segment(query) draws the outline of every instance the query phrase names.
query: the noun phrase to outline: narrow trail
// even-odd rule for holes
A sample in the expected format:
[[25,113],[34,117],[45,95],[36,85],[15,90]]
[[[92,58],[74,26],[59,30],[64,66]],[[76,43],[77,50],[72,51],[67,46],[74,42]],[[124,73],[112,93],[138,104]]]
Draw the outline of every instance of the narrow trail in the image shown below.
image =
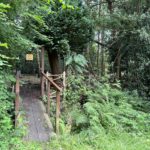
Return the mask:
[[27,123],[27,126],[28,132],[25,138],[25,140],[30,141],[40,141],[38,142],[48,141],[50,137],[50,133],[52,132],[48,126],[44,114],[45,116],[45,111],[42,103],[39,99],[40,95],[40,89],[39,84],[37,84],[29,83],[21,87],[21,94],[23,109],[25,112],[26,119]]

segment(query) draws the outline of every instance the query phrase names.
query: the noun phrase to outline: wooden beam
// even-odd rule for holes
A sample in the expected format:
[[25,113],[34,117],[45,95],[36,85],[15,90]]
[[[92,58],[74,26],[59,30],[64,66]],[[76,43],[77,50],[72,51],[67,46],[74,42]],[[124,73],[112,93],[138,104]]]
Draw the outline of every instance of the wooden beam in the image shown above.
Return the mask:
[[20,104],[19,99],[20,88],[19,81],[19,75],[20,75],[18,71],[17,70],[16,80],[15,93],[16,93],[15,104],[15,127],[17,127],[18,121],[17,122],[19,113],[19,108]]
[[41,64],[40,59],[39,49],[36,50],[37,54],[36,52],[37,57],[38,69],[38,77],[40,74],[40,68]]
[[47,113],[49,116],[50,112],[50,94],[51,96],[50,91],[50,82],[48,80],[48,82],[47,85],[48,83],[47,88]]
[[[42,47],[41,52],[41,73],[44,72],[44,47]],[[41,95],[43,98],[44,94],[44,78],[41,74]]]
[[43,72],[41,72],[44,78],[45,77],[57,90],[61,92],[62,90],[53,80],[46,76],[47,75]]

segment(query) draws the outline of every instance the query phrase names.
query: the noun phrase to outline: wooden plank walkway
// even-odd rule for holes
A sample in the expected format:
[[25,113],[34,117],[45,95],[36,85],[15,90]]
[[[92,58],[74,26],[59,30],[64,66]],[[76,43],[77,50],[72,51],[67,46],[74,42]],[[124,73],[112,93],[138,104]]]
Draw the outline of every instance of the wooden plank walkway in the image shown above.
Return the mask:
[[50,135],[52,131],[51,130],[48,125],[45,118],[45,110],[43,108],[42,103],[39,99],[40,93],[40,88],[32,84],[27,84],[21,88],[21,96],[23,100],[22,99],[23,107],[23,108],[26,114],[27,124],[28,129],[28,133],[26,137],[25,136],[25,140],[32,141],[48,141],[51,135]]

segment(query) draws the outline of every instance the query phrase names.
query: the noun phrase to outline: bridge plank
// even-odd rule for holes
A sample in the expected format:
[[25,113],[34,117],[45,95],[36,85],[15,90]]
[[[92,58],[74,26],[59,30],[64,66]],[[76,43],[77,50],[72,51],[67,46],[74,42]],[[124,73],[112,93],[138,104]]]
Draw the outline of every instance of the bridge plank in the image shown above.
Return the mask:
[[42,108],[40,104],[39,96],[40,92],[40,89],[38,89],[31,87],[30,89],[27,85],[27,87],[22,87],[22,93],[21,95],[23,99],[23,107],[26,115],[26,119],[28,123],[27,122],[28,133],[25,138],[26,140],[31,141],[48,141],[50,137],[50,134],[51,132],[49,128],[48,129],[45,120],[44,113],[45,113]]

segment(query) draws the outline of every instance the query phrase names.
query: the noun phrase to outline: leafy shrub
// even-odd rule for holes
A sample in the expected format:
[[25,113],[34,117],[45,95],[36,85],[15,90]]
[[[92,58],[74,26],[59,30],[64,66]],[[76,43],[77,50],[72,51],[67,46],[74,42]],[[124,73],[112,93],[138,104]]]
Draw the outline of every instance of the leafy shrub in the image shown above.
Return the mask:
[[[150,115],[147,113],[147,109],[149,106],[148,102],[146,102],[139,97],[137,95],[135,92],[133,93],[121,90],[119,85],[111,85],[107,83],[101,83],[97,81],[90,81],[81,76],[68,76],[68,85],[67,90],[65,94],[66,99],[63,102],[63,106],[62,119],[66,121],[61,121],[60,125],[60,129],[61,135],[54,139],[52,139],[46,148],[48,149],[49,147],[53,150],[57,149],[68,150],[85,150],[83,149],[92,150],[148,150],[150,146],[150,139],[149,135],[150,131],[150,124],[149,120]],[[145,109],[146,107],[146,111],[141,111]],[[118,88],[113,88],[115,86]]]
[[48,149],[50,148],[52,150],[60,150],[58,149],[65,150],[86,150],[84,149],[91,150],[149,150],[150,142],[150,140],[147,138],[142,136],[140,137],[131,135],[128,133],[123,132],[115,131],[115,133],[111,132],[107,133],[101,132],[98,134],[96,135],[92,133],[94,132],[90,130],[89,129],[87,134],[87,132],[85,133],[84,131],[78,134],[71,134],[73,135],[68,134],[64,135],[64,134],[55,139],[51,140],[49,144],[45,147]]
[[[68,91],[66,92],[66,96],[65,107],[67,108],[65,113],[68,113],[69,117],[71,114],[72,122],[72,130],[75,131],[79,131],[91,129],[94,132],[101,132],[98,130],[104,130],[107,132],[110,130],[114,129],[125,130],[125,131],[134,133],[139,134],[145,133],[150,131],[150,127],[149,129],[150,123],[150,116],[148,113],[141,111],[145,108],[144,104],[142,105],[143,100],[136,95],[129,94],[129,92],[124,91],[124,92],[117,88],[113,88],[109,83],[100,83],[96,82],[96,81],[92,83],[94,85],[87,84],[85,83],[89,83],[82,77],[78,77],[72,76],[73,77],[69,78]],[[140,103],[143,108],[140,110],[138,104],[136,104],[136,102]],[[119,87],[119,85],[116,86]]]
[[11,137],[10,137],[12,130],[13,125],[12,123],[11,116],[14,114],[12,113],[13,107],[13,102],[14,98],[11,92],[8,91],[8,85],[10,81],[10,79],[13,79],[11,75],[9,75],[5,72],[1,70],[1,67],[0,70],[0,132],[1,130],[0,135],[0,149],[7,149],[5,148],[9,145],[9,141]]

